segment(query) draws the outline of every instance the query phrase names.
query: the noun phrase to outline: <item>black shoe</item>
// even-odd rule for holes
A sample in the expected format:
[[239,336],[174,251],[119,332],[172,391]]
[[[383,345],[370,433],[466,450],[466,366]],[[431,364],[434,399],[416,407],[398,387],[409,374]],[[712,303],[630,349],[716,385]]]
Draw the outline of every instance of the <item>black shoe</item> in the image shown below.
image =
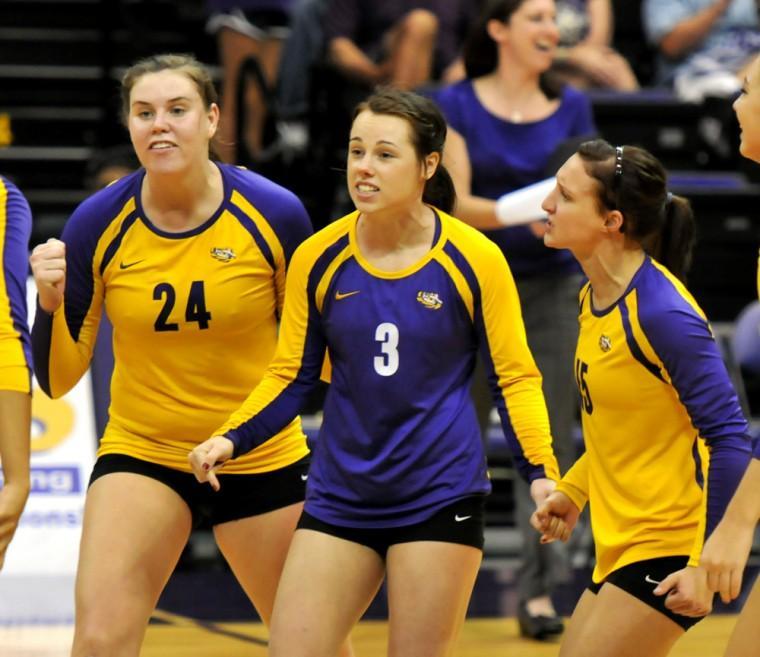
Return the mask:
[[564,631],[564,625],[560,617],[556,615],[548,616],[541,615],[535,616],[530,615],[525,602],[521,602],[518,606],[517,613],[517,618],[521,636],[541,641],[548,640],[560,634]]

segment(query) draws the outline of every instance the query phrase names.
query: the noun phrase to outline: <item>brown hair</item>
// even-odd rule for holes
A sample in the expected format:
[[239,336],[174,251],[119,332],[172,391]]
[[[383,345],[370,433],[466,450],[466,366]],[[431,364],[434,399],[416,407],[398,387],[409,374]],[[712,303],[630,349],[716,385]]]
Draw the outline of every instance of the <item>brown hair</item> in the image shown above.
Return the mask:
[[624,216],[621,231],[640,244],[645,251],[668,268],[679,279],[684,280],[691,262],[691,255],[695,239],[695,229],[693,212],[689,201],[683,197],[673,195],[667,191],[667,174],[662,164],[650,153],[643,148],[632,146],[614,147],[604,140],[598,139],[582,143],[578,151],[587,172],[597,183],[597,204],[600,211],[617,210]]
[[[479,17],[472,27],[465,42],[463,53],[463,58],[467,77],[471,79],[487,75],[496,69],[498,64],[498,52],[497,45],[488,33],[488,24],[490,20],[497,20],[503,23],[509,23],[513,14],[517,11],[526,0],[490,0],[485,5]],[[540,74],[539,85],[543,93],[550,99],[559,98],[562,88],[562,82],[549,71]]]
[[[430,153],[439,153],[442,160],[447,131],[446,121],[437,106],[429,99],[413,92],[387,87],[378,89],[365,100],[356,106],[352,121],[363,111],[367,110],[376,114],[397,116],[407,121],[411,129],[411,140],[420,163]],[[422,200],[446,212],[452,211],[456,201],[456,193],[452,179],[443,164],[439,162],[434,175],[426,181]]]

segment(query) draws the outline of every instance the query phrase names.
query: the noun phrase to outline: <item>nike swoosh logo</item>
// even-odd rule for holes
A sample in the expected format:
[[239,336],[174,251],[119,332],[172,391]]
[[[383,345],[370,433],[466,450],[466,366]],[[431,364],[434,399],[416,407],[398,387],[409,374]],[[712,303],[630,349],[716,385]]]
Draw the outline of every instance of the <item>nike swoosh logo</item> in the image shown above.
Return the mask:
[[302,481],[307,481],[308,477],[308,474],[302,474],[301,477]]
[[127,269],[144,261],[146,259],[143,259],[129,263],[120,262],[120,269],[124,270]]
[[358,294],[360,292],[358,289],[357,291],[353,291],[345,293],[336,292],[335,296],[335,300],[341,300],[354,295]]
[[465,520],[469,519],[473,516],[469,515],[463,516],[455,515],[455,518],[454,518],[456,522],[461,522]]
[[658,585],[662,582],[653,579],[647,574],[644,579],[645,579],[645,582],[652,584]]

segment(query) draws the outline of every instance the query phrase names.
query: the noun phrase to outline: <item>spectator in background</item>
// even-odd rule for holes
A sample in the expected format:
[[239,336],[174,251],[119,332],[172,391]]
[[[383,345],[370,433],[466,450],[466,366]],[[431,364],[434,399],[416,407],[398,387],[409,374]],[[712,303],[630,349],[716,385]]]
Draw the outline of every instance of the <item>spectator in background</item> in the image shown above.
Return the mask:
[[477,0],[383,0],[332,0],[327,11],[325,25],[328,59],[344,76],[370,88],[379,84],[388,84],[403,89],[412,89],[428,82],[432,79],[452,80],[462,76],[461,64],[457,60],[462,43],[472,20],[476,16]]
[[133,148],[130,144],[119,144],[96,151],[88,161],[85,174],[85,186],[89,192],[94,192],[135,171],[140,165]]
[[[242,65],[248,58],[255,58],[263,74],[264,82],[270,90],[275,86],[283,42],[288,35],[292,0],[208,0],[207,4],[210,12],[206,30],[216,35],[223,77],[221,99],[221,112],[216,149],[221,159],[228,163],[246,163],[258,156],[262,148],[262,136],[266,110],[266,93],[260,86],[247,79],[244,94],[245,116],[238,117],[237,92]],[[236,143],[238,134],[242,135],[243,143]],[[238,127],[238,122],[243,122],[242,130]]]
[[658,83],[673,86],[678,96],[686,100],[698,101],[707,96],[730,97],[738,91],[748,63],[753,54],[760,51],[760,29],[756,0],[644,0],[642,7],[643,26],[648,39],[659,50]]
[[579,88],[605,88],[623,91],[635,91],[639,85],[628,61],[611,47],[614,27],[611,0],[557,0],[557,23],[560,34],[560,47],[557,51],[553,68],[554,72],[568,82]]
[[[566,86],[558,89],[547,77],[559,41],[554,0],[497,0],[483,13],[464,50],[467,78],[434,94],[450,125],[444,159],[457,188],[456,216],[481,230],[502,249],[514,275],[522,305],[529,346],[542,373],[557,458],[563,471],[574,461],[572,434],[576,409],[572,362],[577,335],[577,298],[581,277],[570,252],[547,249],[541,240],[542,223],[506,228],[497,214],[497,198],[555,174],[554,155],[566,140],[596,133],[589,101],[583,93]],[[540,640],[563,631],[549,595],[556,584],[570,577],[565,551],[542,545],[529,523],[533,507],[528,487],[516,480],[517,522],[524,540],[523,560],[518,576],[520,629],[523,634]],[[476,397],[485,400],[485,376],[481,375]],[[543,214],[537,206],[536,220]],[[488,408],[481,419],[485,425]]]
[[278,77],[277,98],[281,121],[278,125],[281,140],[289,147],[297,151],[305,149],[308,141],[307,116],[310,109],[311,85],[314,69],[325,53],[323,22],[330,0],[297,0],[291,11],[291,31],[283,46]]
[[7,548],[14,534],[30,491],[31,366],[31,347],[27,316],[26,288],[28,244],[31,232],[32,220],[29,204],[18,188],[0,175],[0,262],[2,269],[0,280],[0,456],[3,482],[0,488],[0,570],[3,565]]

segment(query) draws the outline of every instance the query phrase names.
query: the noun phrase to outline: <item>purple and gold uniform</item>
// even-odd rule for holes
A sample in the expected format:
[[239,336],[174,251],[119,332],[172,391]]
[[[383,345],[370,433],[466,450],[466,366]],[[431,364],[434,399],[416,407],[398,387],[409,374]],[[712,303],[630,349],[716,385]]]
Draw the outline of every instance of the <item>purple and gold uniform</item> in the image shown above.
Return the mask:
[[30,337],[27,321],[26,283],[28,275],[28,246],[32,222],[29,204],[16,186],[0,175],[0,270],[2,274],[0,278],[0,389],[29,393],[31,389],[32,358]]
[[691,555],[690,564],[697,564],[704,540],[720,519],[750,459],[750,445],[747,424],[705,315],[683,285],[660,264],[647,257],[622,297],[608,309],[593,309],[589,283],[581,290],[580,331],[575,363],[576,380],[581,396],[582,420],[586,451],[557,486],[580,508],[589,500],[597,560],[592,580],[602,582],[611,572],[635,562],[669,556]]
[[[238,407],[263,375],[276,347],[278,315],[283,301],[286,267],[295,248],[313,231],[304,207],[293,194],[254,173],[220,163],[225,198],[216,212],[198,228],[184,233],[165,233],[152,224],[142,208],[140,194],[145,170],[135,172],[88,198],[73,214],[60,238],[66,243],[67,274],[64,304],[52,316],[40,310],[33,332],[37,376],[43,389],[54,398],[69,390],[88,367],[103,307],[113,325],[114,371],[111,383],[110,416],[97,455],[123,454],[190,473],[187,455]],[[268,472],[296,462],[308,453],[299,418],[291,419],[270,442],[224,469],[227,474]]]
[[458,499],[490,492],[482,441],[469,390],[478,350],[486,363],[494,398],[517,467],[524,478],[558,477],[539,374],[527,345],[516,288],[501,250],[479,232],[443,212],[436,212],[436,231],[432,248],[419,262],[399,272],[377,270],[359,252],[356,235],[357,211],[323,229],[298,248],[288,274],[286,298],[278,349],[265,378],[237,412],[218,430],[236,443],[235,455],[258,449],[297,413],[307,393],[318,379],[326,349],[333,369],[321,429],[312,457],[305,511],[323,522],[350,527],[381,528],[420,523]]

